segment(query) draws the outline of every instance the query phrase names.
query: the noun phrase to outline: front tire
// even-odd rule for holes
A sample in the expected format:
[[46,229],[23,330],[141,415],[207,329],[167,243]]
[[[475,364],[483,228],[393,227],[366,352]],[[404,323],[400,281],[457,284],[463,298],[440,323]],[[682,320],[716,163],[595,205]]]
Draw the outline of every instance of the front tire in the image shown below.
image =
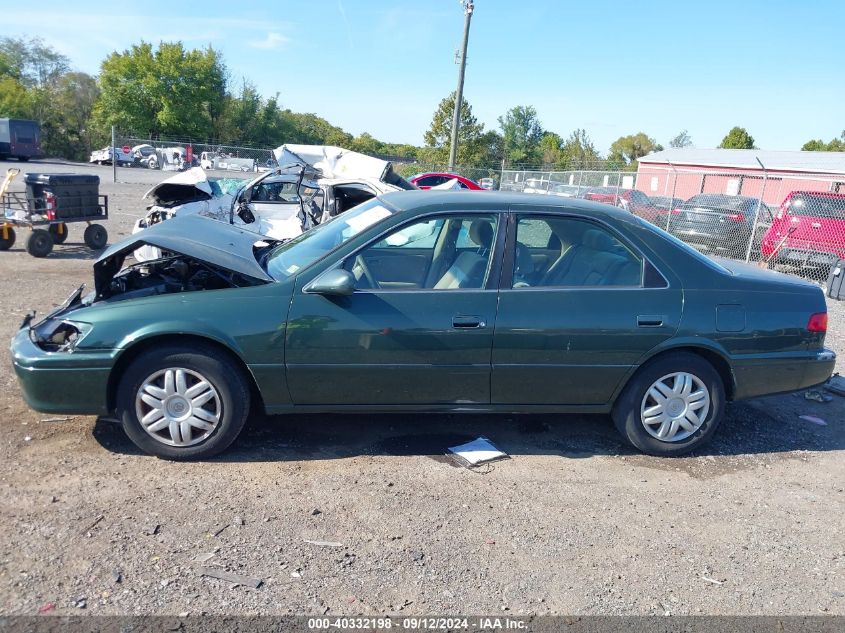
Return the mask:
[[673,352],[657,358],[641,367],[631,379],[614,405],[612,416],[618,430],[631,444],[646,454],[657,456],[679,456],[700,448],[709,441],[723,418],[725,402],[725,388],[720,376],[710,363],[698,355],[687,352]]
[[134,360],[121,378],[117,393],[117,412],[127,436],[144,452],[166,459],[177,460],[204,459],[220,453],[230,446],[243,429],[250,409],[250,389],[242,370],[223,353],[213,348],[201,344],[188,347],[169,345],[147,351]]
[[34,229],[30,234],[27,240],[26,249],[31,256],[41,258],[45,257],[53,250],[53,240],[49,232],[43,229]]

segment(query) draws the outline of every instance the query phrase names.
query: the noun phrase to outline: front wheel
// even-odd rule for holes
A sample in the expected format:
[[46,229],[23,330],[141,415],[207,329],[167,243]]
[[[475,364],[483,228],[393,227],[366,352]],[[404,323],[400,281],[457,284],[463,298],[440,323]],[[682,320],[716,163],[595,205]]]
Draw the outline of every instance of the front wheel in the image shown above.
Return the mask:
[[120,381],[117,394],[117,411],[127,435],[141,450],[165,459],[180,460],[208,458],[227,449],[240,433],[246,421],[250,407],[250,390],[242,371],[224,354],[214,348],[198,345],[187,347],[173,345],[156,348],[142,354],[129,366]]
[[715,432],[724,415],[725,389],[721,378],[711,364],[700,356],[687,352],[673,352],[647,363],[632,378],[614,405],[612,415],[617,428],[629,442],[644,453],[657,456],[676,456],[688,453],[706,444]]
[[34,229],[27,240],[26,249],[31,256],[41,258],[45,257],[53,250],[53,240],[50,233],[43,229]]

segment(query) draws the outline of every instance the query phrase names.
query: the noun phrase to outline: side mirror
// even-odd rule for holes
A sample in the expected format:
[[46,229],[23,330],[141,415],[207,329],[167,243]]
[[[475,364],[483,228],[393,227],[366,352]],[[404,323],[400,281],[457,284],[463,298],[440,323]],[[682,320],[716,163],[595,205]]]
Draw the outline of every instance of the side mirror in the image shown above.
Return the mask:
[[352,273],[344,269],[332,269],[322,274],[305,287],[304,292],[312,294],[318,294],[332,296],[348,296],[353,294],[356,284],[356,280]]

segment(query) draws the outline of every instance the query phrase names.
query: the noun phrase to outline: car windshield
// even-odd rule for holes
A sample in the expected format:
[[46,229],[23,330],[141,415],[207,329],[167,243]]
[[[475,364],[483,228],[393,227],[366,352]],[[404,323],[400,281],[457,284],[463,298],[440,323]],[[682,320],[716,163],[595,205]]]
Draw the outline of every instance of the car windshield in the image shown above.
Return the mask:
[[391,215],[393,211],[384,206],[378,199],[372,199],[278,246],[267,255],[264,264],[269,275],[279,281],[287,278],[320,259],[365,229]]
[[839,220],[845,220],[845,196],[828,196],[820,195],[803,194],[793,197],[789,204],[789,213],[796,216],[805,216]]

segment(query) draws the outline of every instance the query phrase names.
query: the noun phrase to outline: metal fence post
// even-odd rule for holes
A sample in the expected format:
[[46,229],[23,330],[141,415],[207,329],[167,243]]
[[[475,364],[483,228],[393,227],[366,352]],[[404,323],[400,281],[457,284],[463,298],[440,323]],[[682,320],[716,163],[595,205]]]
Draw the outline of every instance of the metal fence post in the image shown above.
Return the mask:
[[673,210],[677,183],[677,172],[673,164],[670,162],[668,163],[673,173],[673,184],[671,197],[668,212],[667,211],[666,231],[669,232],[669,230],[671,219],[674,209]]
[[754,240],[761,207],[765,193],[767,181],[767,172],[766,168],[759,159],[760,158],[755,156],[755,159],[763,170],[763,180],[762,187],[756,208],[745,256],[745,261],[747,264],[750,260],[751,251]]
[[116,132],[115,127],[113,124],[111,127],[111,150],[110,150],[113,169],[113,182],[117,184],[117,160],[115,148],[116,148]]

